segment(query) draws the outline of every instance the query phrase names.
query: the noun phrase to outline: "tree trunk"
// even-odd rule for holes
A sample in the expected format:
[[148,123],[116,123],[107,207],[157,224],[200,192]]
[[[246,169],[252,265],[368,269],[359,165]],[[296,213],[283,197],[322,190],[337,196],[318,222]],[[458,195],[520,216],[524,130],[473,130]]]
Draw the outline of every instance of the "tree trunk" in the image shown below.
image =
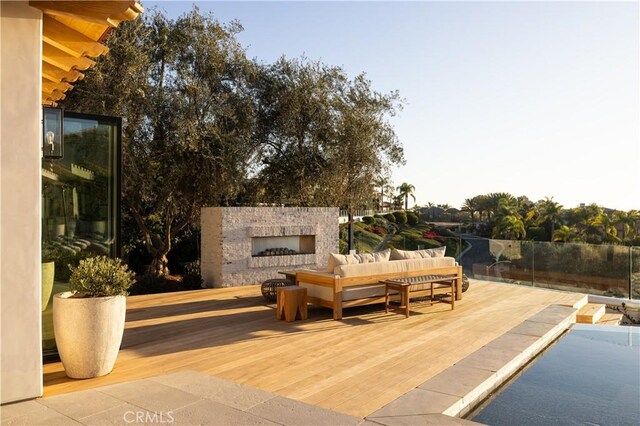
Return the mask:
[[353,222],[353,213],[351,207],[349,207],[348,214],[348,253],[350,253],[353,249],[354,243]]
[[151,264],[149,272],[150,274],[158,277],[170,274],[169,273],[168,262],[167,256],[161,253],[158,257],[154,257]]

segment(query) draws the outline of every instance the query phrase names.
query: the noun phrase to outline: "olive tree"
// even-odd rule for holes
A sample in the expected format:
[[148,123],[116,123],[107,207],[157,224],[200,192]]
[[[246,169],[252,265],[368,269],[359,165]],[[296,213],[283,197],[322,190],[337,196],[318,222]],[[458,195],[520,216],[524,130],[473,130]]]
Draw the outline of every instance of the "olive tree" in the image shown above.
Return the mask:
[[289,59],[282,57],[274,64],[262,67],[256,86],[258,102],[256,141],[261,149],[261,166],[257,173],[263,186],[262,202],[307,206],[326,206],[357,207],[371,202],[375,194],[375,179],[391,165],[404,163],[403,150],[388,119],[402,106],[398,93],[381,94],[372,89],[371,82],[362,74],[350,80],[343,69],[304,59]]
[[196,220],[202,206],[226,204],[238,193],[255,152],[252,136],[254,108],[250,82],[256,69],[235,37],[242,29],[239,23],[221,24],[210,15],[202,15],[195,9],[172,21],[157,12],[147,13],[145,19],[125,23],[106,40],[111,53],[99,61],[92,76],[79,84],[64,106],[82,111],[123,116],[123,200],[127,208],[126,212],[138,226],[144,245],[153,258],[151,272],[157,275],[168,274],[167,256],[177,235]]

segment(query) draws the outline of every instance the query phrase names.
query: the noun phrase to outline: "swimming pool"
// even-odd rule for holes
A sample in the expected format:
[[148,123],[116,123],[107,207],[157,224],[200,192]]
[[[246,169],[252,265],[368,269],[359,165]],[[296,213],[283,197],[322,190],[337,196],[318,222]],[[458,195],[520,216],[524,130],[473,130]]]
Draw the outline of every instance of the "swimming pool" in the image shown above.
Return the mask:
[[640,421],[640,327],[584,325],[576,324],[560,339],[511,381],[486,401],[468,417],[474,421],[490,425],[638,425]]

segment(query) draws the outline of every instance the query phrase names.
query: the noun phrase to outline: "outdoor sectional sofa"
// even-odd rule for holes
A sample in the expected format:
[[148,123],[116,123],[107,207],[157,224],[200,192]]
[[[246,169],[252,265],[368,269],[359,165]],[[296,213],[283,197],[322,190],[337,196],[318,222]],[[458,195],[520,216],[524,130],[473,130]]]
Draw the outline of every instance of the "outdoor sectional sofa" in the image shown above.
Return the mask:
[[384,303],[385,285],[378,282],[382,280],[398,279],[430,275],[456,275],[456,300],[462,299],[462,267],[458,265],[453,257],[434,257],[426,258],[399,260],[393,260],[370,263],[348,264],[336,266],[332,272],[301,270],[296,272],[296,284],[303,287],[307,288],[308,302],[333,309],[333,317],[336,321],[342,318],[342,310],[349,307],[380,303]]

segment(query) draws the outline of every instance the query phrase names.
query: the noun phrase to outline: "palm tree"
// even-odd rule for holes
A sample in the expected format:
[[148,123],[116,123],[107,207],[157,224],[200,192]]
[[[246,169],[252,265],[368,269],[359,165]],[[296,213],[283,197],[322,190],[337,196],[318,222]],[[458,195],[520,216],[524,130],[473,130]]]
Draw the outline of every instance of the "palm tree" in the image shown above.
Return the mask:
[[379,175],[374,181],[374,185],[380,188],[380,195],[379,193],[380,201],[380,211],[384,211],[384,204],[385,196],[389,197],[389,191],[392,191],[392,187],[390,184],[390,180],[389,176]]
[[575,230],[565,225],[563,225],[558,229],[556,230],[552,236],[552,241],[557,242],[569,242],[574,240],[576,236]]
[[600,225],[605,232],[605,243],[619,243],[622,241],[618,236],[618,231],[616,225],[617,221],[605,213],[604,213],[597,219],[597,224]]
[[399,192],[399,196],[404,198],[405,210],[408,210],[408,197],[411,196],[415,203],[416,199],[412,192],[416,191],[414,186],[408,183],[405,182],[396,188]]
[[461,208],[462,211],[466,211],[470,213],[472,225],[473,224],[475,223],[475,213],[480,211],[479,210],[478,196],[471,198],[466,198]]
[[402,208],[403,197],[402,194],[398,194],[392,198],[392,202],[393,208],[394,210],[398,210]]
[[526,237],[526,231],[524,223],[521,216],[518,214],[511,214],[500,217],[493,230],[493,238],[503,238],[521,240]]
[[631,233],[631,238],[629,239],[635,238],[637,237],[639,232],[638,229],[640,221],[640,212],[637,210],[630,210],[626,213],[629,219],[631,227],[630,229]]
[[485,195],[480,195],[473,198],[475,198],[476,199],[477,207],[479,214],[479,218],[482,222],[483,214],[484,213],[486,213],[486,220],[490,219],[490,202],[487,196]]
[[496,214],[496,224],[493,230],[493,237],[498,238],[502,237],[505,238],[524,239],[526,236],[526,230],[523,218],[519,211],[519,203],[517,199],[513,197],[504,197],[499,199]]
[[622,227],[622,240],[624,241],[634,239],[637,235],[637,225],[640,218],[640,213],[636,210],[631,210],[627,212],[623,211],[615,211],[613,215],[613,219],[615,220],[615,225]]
[[555,230],[555,226],[557,222],[562,211],[563,206],[553,200],[553,197],[545,197],[545,200],[540,200],[537,205],[538,211],[540,215],[540,223],[548,222],[550,225],[550,235],[553,237]]
[[486,204],[489,221],[498,211],[500,200],[504,199],[511,200],[515,200],[514,196],[508,193],[491,193],[486,196]]

